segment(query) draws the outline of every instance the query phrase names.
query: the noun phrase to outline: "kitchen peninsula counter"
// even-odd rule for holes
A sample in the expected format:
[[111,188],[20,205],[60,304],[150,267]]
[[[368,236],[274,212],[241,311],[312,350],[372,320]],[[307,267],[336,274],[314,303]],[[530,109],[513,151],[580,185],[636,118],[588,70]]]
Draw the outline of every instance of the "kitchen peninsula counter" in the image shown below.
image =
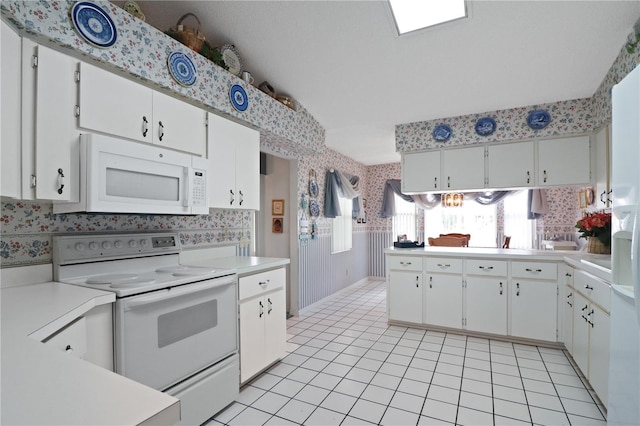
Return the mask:
[[58,425],[177,424],[180,418],[179,400],[84,360],[73,357],[47,344],[42,341],[95,308],[113,302],[115,298],[115,293],[53,282],[8,287],[0,290],[2,345],[1,351],[2,385],[1,403],[2,411],[0,424]]
[[[268,270],[286,266],[290,263],[290,259],[286,258],[257,257],[255,256],[229,256],[227,257],[211,258],[191,257],[182,257],[181,263],[192,266],[210,267],[217,268],[222,268],[232,270],[240,276],[262,272]],[[195,253],[199,250],[193,250],[187,253]]]

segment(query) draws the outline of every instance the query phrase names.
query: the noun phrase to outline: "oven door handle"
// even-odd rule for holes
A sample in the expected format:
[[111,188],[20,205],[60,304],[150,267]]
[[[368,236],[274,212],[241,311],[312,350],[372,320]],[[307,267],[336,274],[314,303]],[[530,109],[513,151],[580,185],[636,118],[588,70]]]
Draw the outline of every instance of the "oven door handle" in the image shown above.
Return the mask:
[[213,279],[197,284],[187,284],[168,289],[160,290],[160,295],[155,292],[152,295],[139,297],[135,297],[123,300],[123,307],[126,312],[133,309],[139,307],[186,295],[234,284],[236,280],[222,279]]

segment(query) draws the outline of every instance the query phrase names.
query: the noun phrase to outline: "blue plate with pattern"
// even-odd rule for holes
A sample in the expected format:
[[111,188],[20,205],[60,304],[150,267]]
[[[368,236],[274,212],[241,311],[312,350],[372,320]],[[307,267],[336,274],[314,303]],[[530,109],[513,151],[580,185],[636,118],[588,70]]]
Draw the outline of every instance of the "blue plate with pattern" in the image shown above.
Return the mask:
[[246,92],[243,87],[235,83],[230,89],[229,94],[230,100],[234,108],[239,111],[245,111],[248,106],[248,97]]
[[496,129],[496,122],[490,117],[485,117],[478,120],[475,126],[475,130],[478,135],[483,136],[487,136],[492,134]]
[[112,46],[117,41],[117,31],[114,23],[110,16],[101,8],[95,4],[88,2],[81,1],[74,4],[71,10],[71,19],[78,33],[89,43],[97,47],[104,48]]
[[451,126],[445,124],[441,124],[441,125],[436,126],[432,133],[433,138],[437,141],[439,142],[443,142],[448,141],[452,134]]
[[549,113],[545,110],[535,110],[528,115],[527,119],[527,123],[531,129],[538,130],[543,129],[551,122],[551,117]]
[[311,216],[316,217],[318,217],[320,213],[320,208],[318,202],[315,200],[311,200],[310,203],[309,207]]
[[178,51],[174,51],[168,56],[167,63],[169,72],[174,79],[181,85],[187,87],[191,86],[195,83],[197,76],[196,68],[190,58],[184,53]]

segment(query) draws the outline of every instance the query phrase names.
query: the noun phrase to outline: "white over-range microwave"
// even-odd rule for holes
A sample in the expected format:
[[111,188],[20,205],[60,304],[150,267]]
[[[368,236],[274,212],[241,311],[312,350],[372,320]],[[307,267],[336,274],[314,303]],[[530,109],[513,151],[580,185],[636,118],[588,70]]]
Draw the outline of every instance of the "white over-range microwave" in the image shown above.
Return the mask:
[[79,171],[79,202],[66,202],[54,203],[53,213],[84,212],[161,214],[208,214],[207,191],[207,161],[203,158],[145,144],[94,134],[81,134],[79,145],[80,160]]

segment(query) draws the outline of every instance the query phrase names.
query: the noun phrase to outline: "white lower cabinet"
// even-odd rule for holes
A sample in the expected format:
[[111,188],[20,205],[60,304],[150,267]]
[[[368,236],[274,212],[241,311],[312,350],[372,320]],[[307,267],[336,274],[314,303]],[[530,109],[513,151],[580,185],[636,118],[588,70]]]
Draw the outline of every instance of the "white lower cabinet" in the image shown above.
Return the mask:
[[486,277],[468,276],[466,282],[466,312],[465,321],[467,330],[503,335],[507,335],[507,281],[506,277]]
[[250,275],[239,278],[240,361],[240,380],[242,384],[276,361],[284,357],[286,349],[286,295],[285,291],[286,273],[284,267],[274,270]]
[[607,406],[609,360],[610,338],[610,288],[608,284],[589,274],[582,271],[576,271],[574,278],[575,290],[573,312],[573,338],[571,354],[578,366],[585,375],[602,402]]
[[511,284],[511,336],[540,340],[557,341],[557,281],[541,281],[514,279]]
[[422,271],[397,271],[393,270],[389,272],[388,310],[389,320],[417,323],[422,323],[423,315],[423,298]]
[[462,282],[461,276],[457,274],[452,275],[432,273],[427,272],[425,279],[424,306],[424,323],[443,327],[458,328],[462,327],[462,303],[463,299]]
[[575,289],[573,285],[573,279],[574,269],[567,265],[563,265],[561,272],[561,280],[564,284],[564,293],[561,304],[563,321],[562,328],[562,340],[571,354],[573,351],[573,313],[575,298]]

